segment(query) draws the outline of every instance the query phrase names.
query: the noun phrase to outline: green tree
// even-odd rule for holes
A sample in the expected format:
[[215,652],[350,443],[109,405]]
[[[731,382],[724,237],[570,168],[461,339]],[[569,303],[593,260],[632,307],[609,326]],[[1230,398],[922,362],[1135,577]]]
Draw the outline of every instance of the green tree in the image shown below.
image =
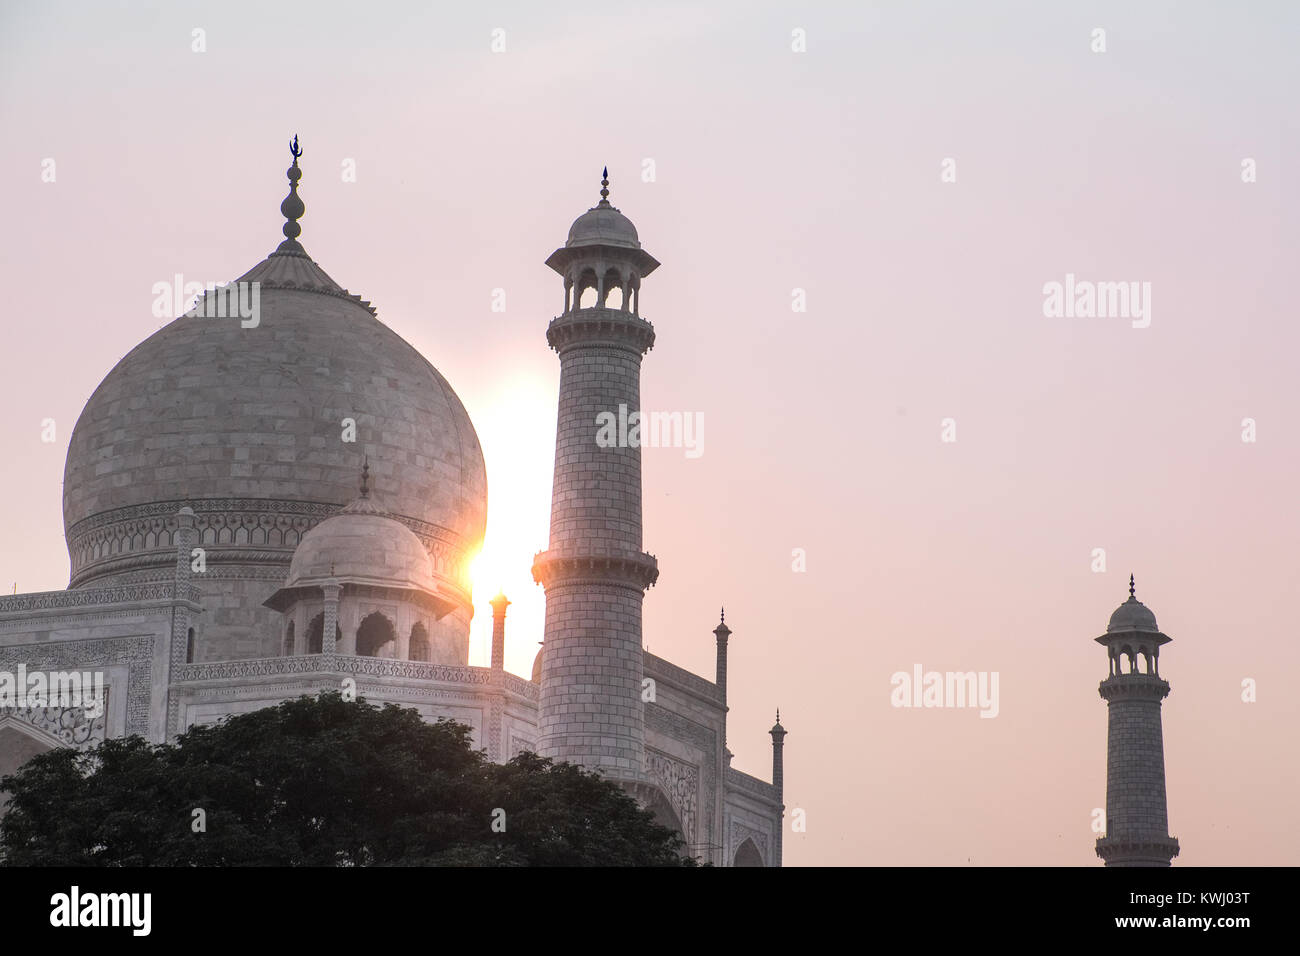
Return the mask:
[[153,745],[138,737],[112,739],[84,753],[65,748],[38,755],[0,783],[10,802],[0,825],[0,853],[7,865],[132,866],[371,865],[531,866],[594,865],[691,865],[675,832],[661,826],[618,786],[579,767],[525,754],[499,766],[471,747],[470,728],[450,721],[427,723],[411,708],[346,701],[336,692],[301,698],[189,730],[172,744]]

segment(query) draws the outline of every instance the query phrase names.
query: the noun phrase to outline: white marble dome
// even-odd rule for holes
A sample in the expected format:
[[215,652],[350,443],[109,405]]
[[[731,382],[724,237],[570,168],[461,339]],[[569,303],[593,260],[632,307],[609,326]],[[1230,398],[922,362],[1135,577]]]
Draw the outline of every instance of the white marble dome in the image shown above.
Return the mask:
[[[346,293],[304,254],[278,252],[240,279],[260,282],[260,323],[245,329],[237,318],[179,317],[136,347],[113,368],[86,404],[71,437],[64,478],[64,530],[73,549],[86,522],[104,515],[164,502],[168,514],[184,503],[203,513],[202,501],[240,500],[315,503],[336,508],[354,497],[359,457],[369,454],[395,515],[469,541],[482,537],[486,510],[486,479],[482,454],[473,425],[451,386],[422,355]],[[72,553],[75,583],[96,556]],[[342,441],[345,418],[356,422],[356,443]],[[295,514],[304,509],[272,507]]]
[[1134,631],[1159,633],[1156,618],[1153,612],[1132,595],[1128,600],[1118,607],[1111,615],[1107,628],[1107,633],[1112,633]]
[[640,245],[638,234],[634,224],[617,209],[605,203],[587,211],[575,220],[568,233],[566,249],[588,245],[608,245],[639,249]]
[[92,394],[72,433],[65,467],[63,509],[71,566],[70,588],[97,587],[153,580],[175,568],[176,512],[190,506],[208,567],[199,584],[217,599],[199,627],[199,659],[243,658],[273,653],[271,612],[262,603],[284,580],[292,555],[308,531],[355,497],[359,466],[367,455],[394,521],[405,526],[423,546],[441,591],[456,595],[455,627],[467,631],[471,608],[467,566],[481,544],[486,520],[486,474],[475,428],[452,387],[424,356],[380,321],[369,303],[347,292],[315,263],[296,239],[303,208],[296,191],[301,172],[295,162],[285,205],[287,240],[236,282],[258,290],[256,320],[183,314],[122,357]]
[[432,590],[434,582],[433,564],[420,539],[407,527],[389,516],[384,505],[373,497],[360,497],[336,515],[325,520],[306,533],[292,556],[286,588],[320,585],[332,579],[345,583]]

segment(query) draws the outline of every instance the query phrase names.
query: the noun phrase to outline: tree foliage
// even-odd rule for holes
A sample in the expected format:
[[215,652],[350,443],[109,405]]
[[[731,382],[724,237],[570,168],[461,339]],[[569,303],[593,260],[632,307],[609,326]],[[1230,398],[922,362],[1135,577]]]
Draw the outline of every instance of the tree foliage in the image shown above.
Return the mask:
[[525,753],[500,766],[472,748],[469,727],[449,721],[427,723],[411,708],[346,701],[336,692],[306,697],[190,729],[172,744],[153,745],[138,736],[108,740],[90,751],[59,749],[35,756],[0,785],[9,802],[0,824],[0,854],[7,865],[125,866],[380,865],[526,866],[603,865],[690,865],[676,833],[660,825],[617,785],[583,769]]

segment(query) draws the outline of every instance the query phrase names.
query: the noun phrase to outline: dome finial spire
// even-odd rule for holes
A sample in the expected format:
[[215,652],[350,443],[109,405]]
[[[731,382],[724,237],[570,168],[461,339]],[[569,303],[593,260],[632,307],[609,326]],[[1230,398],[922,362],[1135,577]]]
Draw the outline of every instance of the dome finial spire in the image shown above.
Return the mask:
[[303,153],[296,134],[289,147],[294,162],[286,174],[290,183],[290,192],[281,205],[280,209],[286,220],[282,230],[286,238],[278,251],[287,249],[302,251],[301,247],[296,241],[301,232],[301,227],[297,221],[305,213],[305,205],[297,193],[298,183],[302,176],[298,161]]
[[369,498],[369,488],[368,481],[369,477],[368,454],[364,459],[361,475],[360,494],[362,498]]
[[1130,577],[1130,585],[1129,583],[1130,598],[1135,600],[1135,583],[1134,576],[1131,572]]
[[602,198],[598,206],[607,207],[610,205],[608,201],[609,191],[608,169],[607,166],[603,168],[601,185],[603,186],[600,194]]

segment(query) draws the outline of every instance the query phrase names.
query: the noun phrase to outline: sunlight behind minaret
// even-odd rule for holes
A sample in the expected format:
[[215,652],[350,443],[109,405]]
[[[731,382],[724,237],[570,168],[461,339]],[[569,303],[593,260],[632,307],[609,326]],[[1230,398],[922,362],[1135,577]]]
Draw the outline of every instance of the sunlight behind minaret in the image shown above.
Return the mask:
[[506,624],[506,670],[528,677],[544,630],[545,593],[531,578],[533,556],[548,545],[551,477],[554,463],[556,383],[516,370],[504,370],[494,391],[479,394],[467,402],[483,449],[488,479],[488,522],[484,546],[470,567],[475,612],[471,628],[469,663],[479,666],[489,666],[492,623],[491,599],[502,590],[511,601]]

